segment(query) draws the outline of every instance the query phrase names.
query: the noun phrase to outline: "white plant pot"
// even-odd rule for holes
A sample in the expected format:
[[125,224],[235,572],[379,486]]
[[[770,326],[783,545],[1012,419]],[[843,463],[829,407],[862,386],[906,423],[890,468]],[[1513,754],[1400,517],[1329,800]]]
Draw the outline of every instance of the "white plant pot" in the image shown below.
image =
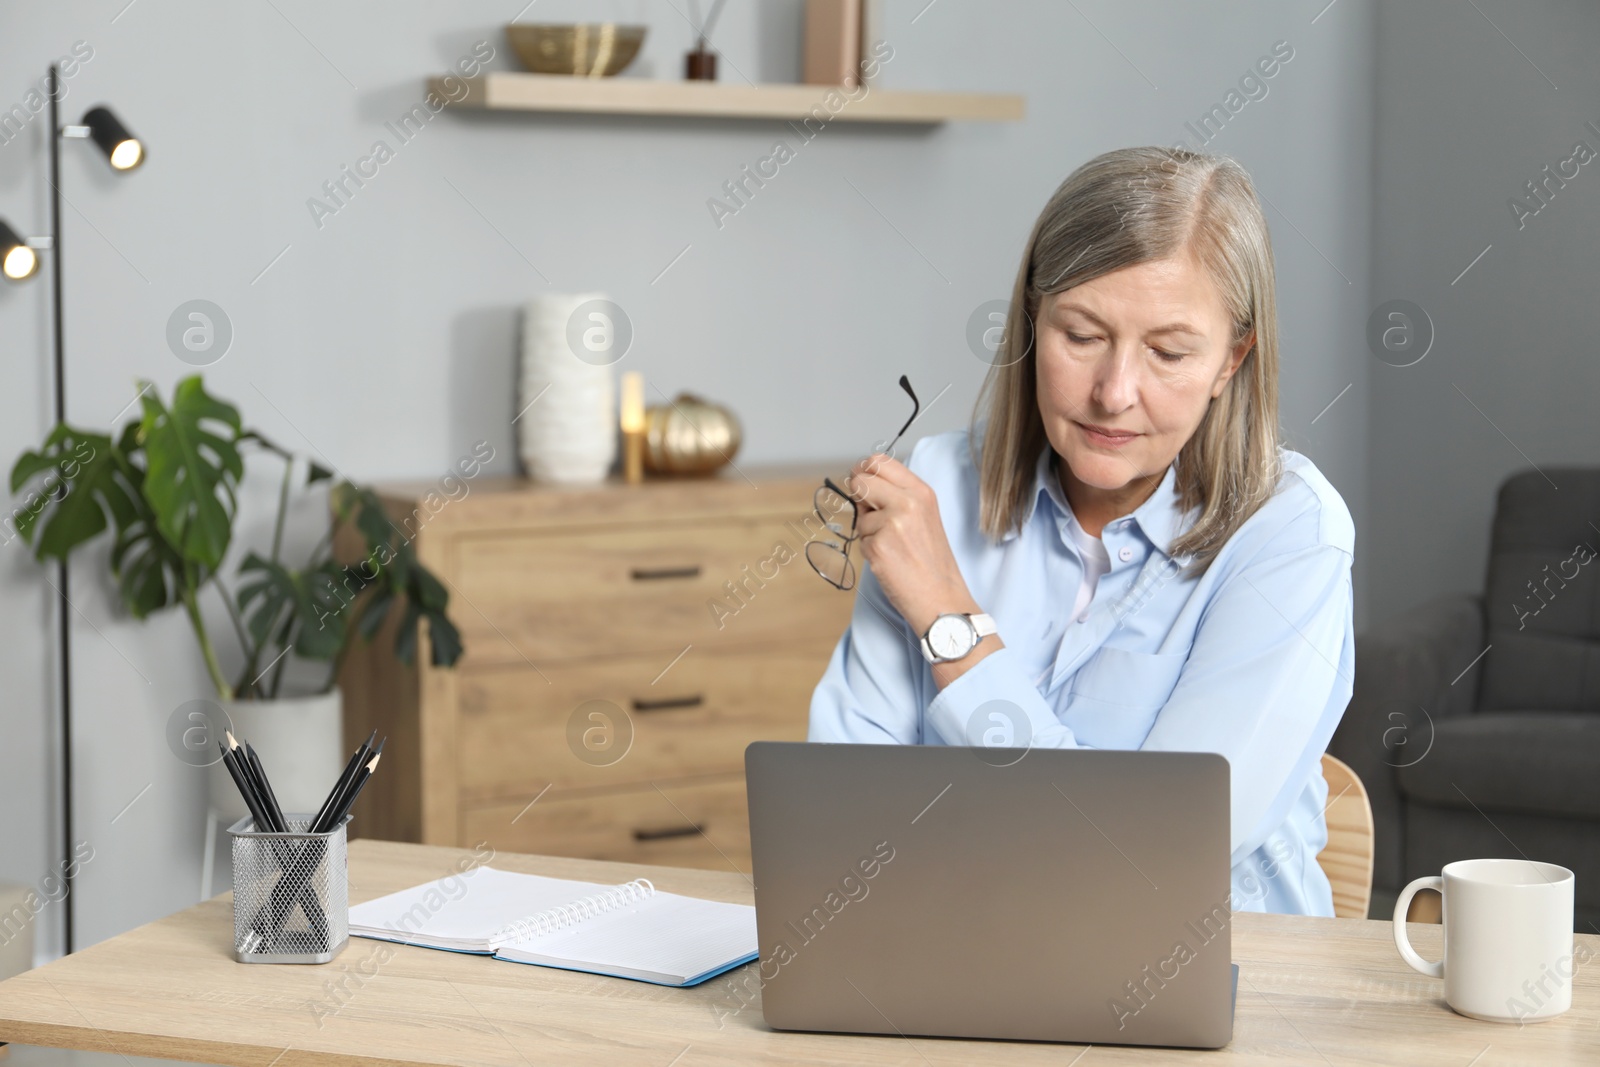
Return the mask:
[[[325,694],[287,699],[225,702],[223,706],[235,737],[243,744],[247,740],[256,751],[283,812],[317,812],[348,760],[349,753],[344,751],[342,731],[342,699],[337,686]],[[248,809],[221,758],[208,767],[209,803],[224,828],[248,814]]]

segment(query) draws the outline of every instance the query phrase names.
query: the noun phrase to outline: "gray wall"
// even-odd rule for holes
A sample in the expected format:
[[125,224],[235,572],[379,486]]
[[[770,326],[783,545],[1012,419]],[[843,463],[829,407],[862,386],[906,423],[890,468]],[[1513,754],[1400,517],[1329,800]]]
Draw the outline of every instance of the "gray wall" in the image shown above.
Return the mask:
[[1373,361],[1370,438],[1372,535],[1364,553],[1372,619],[1382,619],[1441,592],[1483,590],[1494,491],[1512,471],[1600,462],[1600,421],[1596,417],[1600,370],[1594,351],[1600,332],[1600,158],[1587,164],[1520,227],[1507,199],[1529,199],[1524,185],[1569,156],[1578,140],[1600,152],[1600,102],[1600,8],[1590,0],[1467,5],[1439,1],[1380,5],[1377,21],[1376,191],[1372,303],[1404,298],[1424,308],[1435,325],[1434,347],[1419,364],[1400,368]]
[[[783,124],[447,114],[435,119],[319,230],[305,204],[422,95],[424,74],[441,71],[485,37],[497,48],[496,68],[514,69],[499,31],[517,3],[241,3],[112,0],[0,8],[0,106],[19,100],[50,59],[85,39],[95,54],[71,82],[66,115],[108,100],[151,147],[143,170],[115,179],[84,144],[65,146],[70,417],[93,427],[114,419],[145,376],[165,389],[189,370],[165,348],[164,323],[180,302],[205,297],[226,309],[237,335],[206,381],[264,432],[361,479],[433,477],[485,437],[509,470],[513,338],[518,304],[537,292],[605,289],[630,313],[638,338],[623,364],[669,395],[690,387],[733,405],[747,428],[741,464],[859,453],[902,416],[895,378],[908,372],[925,398],[951,387],[924,419],[924,433],[965,425],[984,369],[962,340],[973,307],[1008,293],[1022,240],[1047,195],[1074,166],[1113,146],[1196,140],[1186,129],[1282,38],[1296,55],[1208,146],[1241,159],[1272,204],[1284,340],[1283,421],[1291,445],[1311,455],[1346,496],[1367,548],[1368,374],[1362,327],[1369,290],[1373,12],[1365,2],[1225,5],[889,0],[884,86],[1012,91],[1027,95],[1027,121],[923,129],[829,126],[719,231],[705,206],[723,182],[794,134]],[[136,626],[110,609],[98,558],[76,568],[73,624],[79,836],[96,848],[77,891],[81,945],[193,902],[199,893],[202,777],[170,755],[162,733],[172,709],[207,692],[197,653],[176,614]],[[0,669],[6,695],[0,762],[0,878],[36,882],[54,861],[50,591],[16,545],[0,551]],[[48,421],[47,285],[0,289],[5,385],[0,392],[0,460],[39,440]],[[717,30],[727,81],[795,78],[799,3],[737,0]],[[529,20],[612,17],[649,23],[651,37],[635,74],[675,77],[690,34],[672,4],[541,1]],[[0,149],[0,214],[35,232],[45,223],[42,122]],[[244,505],[247,540],[262,541],[269,493],[256,484]],[[316,500],[296,514],[302,542],[320,519]],[[59,908],[42,916],[47,943]]]

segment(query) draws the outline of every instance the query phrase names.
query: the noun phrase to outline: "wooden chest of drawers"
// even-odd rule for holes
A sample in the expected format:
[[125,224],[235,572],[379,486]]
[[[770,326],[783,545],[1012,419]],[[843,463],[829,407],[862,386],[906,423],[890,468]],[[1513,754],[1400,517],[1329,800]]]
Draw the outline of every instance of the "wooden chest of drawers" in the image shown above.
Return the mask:
[[366,836],[460,846],[723,869],[750,870],[742,751],[753,739],[804,739],[811,694],[847,624],[855,597],[820,580],[804,560],[804,545],[821,527],[810,505],[825,466],[730,469],[713,478],[565,488],[509,480],[470,482],[450,500],[437,486],[391,487],[381,493],[397,525],[450,592],[450,615],[462,633],[466,652],[454,670],[403,666],[393,659],[389,635],[352,647],[341,670],[347,743],[353,748],[374,728],[389,736],[382,773],[373,778],[352,828]]

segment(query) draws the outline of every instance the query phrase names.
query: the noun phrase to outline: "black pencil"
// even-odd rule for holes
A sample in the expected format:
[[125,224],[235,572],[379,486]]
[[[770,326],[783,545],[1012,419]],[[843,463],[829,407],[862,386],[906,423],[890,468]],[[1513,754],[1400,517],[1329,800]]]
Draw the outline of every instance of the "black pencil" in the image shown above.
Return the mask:
[[357,797],[375,770],[381,757],[383,744],[381,743],[371,760],[362,771],[343,808],[332,821],[330,828],[338,826],[349,813]]
[[355,793],[359,788],[359,783],[364,781],[363,775],[369,773],[367,766],[374,755],[381,752],[387,738],[383,738],[375,749],[367,748],[361,753],[361,759],[355,775],[349,779],[334,806],[327,814],[323,822],[319,824],[320,833],[331,831],[343,818],[347,814]]
[[258,755],[251,744],[245,743],[242,747],[248,766],[254,775],[256,787],[263,801],[266,812],[275,822],[275,828],[280,832],[288,832],[289,828],[286,819],[276,798]]
[[366,741],[355,752],[350,763],[336,785],[335,790],[329,798],[324,810],[319,812],[318,820],[314,825],[316,832],[326,832],[329,828],[334,815],[342,806],[366,762],[370,759],[373,751],[373,743],[377,736],[377,731],[373,730]]
[[254,798],[261,817],[257,827],[257,831],[278,832],[282,830],[267,802],[263,787],[247,757],[245,749],[230,731],[225,731],[225,737],[228,744],[227,756],[237,768],[246,786]]
[[225,748],[223,758],[241,792],[250,811],[255,824],[253,828],[254,832],[273,832],[275,827],[256,788],[249,772],[242,759],[242,755],[231,748]]
[[254,821],[256,830],[269,830],[273,828],[255,794],[254,790],[230,751],[223,742],[219,741],[223,761],[240,792]]
[[359,746],[335,782],[324,802],[318,810],[308,832],[323,832],[323,822],[332,812],[370,752],[372,743],[376,738],[376,730],[373,730],[366,742]]

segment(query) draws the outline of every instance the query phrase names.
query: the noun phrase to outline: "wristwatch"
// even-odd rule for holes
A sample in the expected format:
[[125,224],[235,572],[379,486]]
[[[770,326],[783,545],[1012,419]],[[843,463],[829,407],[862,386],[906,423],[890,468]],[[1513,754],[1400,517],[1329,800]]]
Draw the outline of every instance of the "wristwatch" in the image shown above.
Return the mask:
[[989,614],[946,613],[936,617],[922,637],[920,645],[924,657],[931,663],[949,662],[963,658],[973,650],[984,636],[997,633],[996,623]]

